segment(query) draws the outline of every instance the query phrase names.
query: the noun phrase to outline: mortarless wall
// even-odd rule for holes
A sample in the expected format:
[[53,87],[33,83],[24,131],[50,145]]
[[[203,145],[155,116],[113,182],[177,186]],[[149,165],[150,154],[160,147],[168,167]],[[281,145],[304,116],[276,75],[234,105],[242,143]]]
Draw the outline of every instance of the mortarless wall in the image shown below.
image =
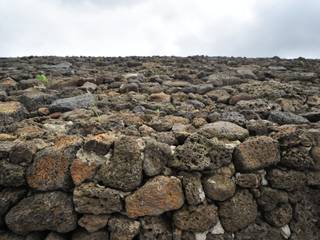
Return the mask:
[[303,59],[287,60],[278,59],[214,58],[197,56],[186,58],[169,57],[93,58],[75,58],[39,57],[0,59],[0,240],[49,240],[72,239],[80,240],[181,239],[211,240],[248,239],[274,240],[287,239],[320,239],[320,61]]

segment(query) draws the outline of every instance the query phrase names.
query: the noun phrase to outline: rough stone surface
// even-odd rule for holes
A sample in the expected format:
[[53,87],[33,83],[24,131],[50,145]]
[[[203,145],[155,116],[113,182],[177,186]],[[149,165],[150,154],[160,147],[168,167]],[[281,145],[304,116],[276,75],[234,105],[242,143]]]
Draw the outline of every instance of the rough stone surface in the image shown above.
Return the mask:
[[227,176],[217,174],[206,178],[205,179],[203,183],[205,192],[208,197],[209,198],[216,201],[224,201],[230,198],[234,195],[236,190],[236,186],[233,180]]
[[89,232],[95,232],[105,227],[108,223],[109,219],[109,215],[84,215],[78,220],[78,224]]
[[186,200],[187,201],[189,205],[197,205],[201,203],[205,200],[205,194],[202,186],[201,179],[201,175],[198,173],[189,173],[185,172],[181,174],[183,177],[182,181]]
[[83,230],[78,230],[72,234],[72,240],[109,240],[108,233],[106,230],[103,230],[91,233],[87,232]]
[[285,112],[275,111],[270,113],[268,120],[279,124],[304,124],[310,122],[305,118],[303,117],[290,112]]
[[9,102],[0,102],[0,122],[5,125],[11,124],[17,121],[20,121],[24,119],[26,115],[27,111],[26,110],[22,104],[18,102],[11,101]]
[[235,196],[219,205],[219,216],[223,227],[226,231],[231,232],[235,232],[240,230],[246,227],[250,224],[254,222],[257,216],[257,205],[252,195],[246,190],[242,190],[237,192]]
[[110,240],[129,240],[133,239],[136,235],[138,235],[140,227],[140,222],[135,220],[130,219],[120,216],[117,216],[113,217],[109,220],[108,227],[111,233],[110,234]]
[[102,166],[98,172],[98,178],[102,181],[104,185],[125,191],[133,190],[141,184],[142,178],[143,161],[141,157],[141,146],[136,138],[132,137],[123,137],[114,142],[114,152],[112,158]]
[[8,162],[4,160],[0,160],[0,186],[9,187],[17,187],[22,186],[26,184],[25,177],[25,168],[21,166],[14,164]]
[[178,209],[184,204],[184,197],[180,180],[175,177],[171,177],[159,176],[150,180],[143,186],[138,190],[131,195],[126,198],[126,210],[129,217],[136,217],[150,215],[159,215],[167,211]]
[[203,232],[208,230],[216,224],[218,220],[218,216],[217,207],[213,205],[198,205],[200,206],[195,206],[187,208],[184,208],[174,213],[173,218],[173,219],[175,226],[182,230],[188,230],[196,232]]
[[93,183],[84,183],[79,186],[75,188],[73,195],[73,199],[75,206],[75,210],[80,213],[93,214],[97,215],[100,214],[109,214],[115,212],[120,212],[122,209],[122,193],[116,190],[104,187],[104,186],[97,185]]
[[235,140],[244,140],[245,138],[249,136],[248,130],[245,129],[233,123],[229,122],[221,121],[217,121],[219,122],[210,123],[203,126],[200,130],[201,134],[202,134],[209,138],[215,137],[224,139]]
[[251,171],[261,169],[277,163],[280,161],[280,154],[279,150],[278,143],[269,137],[262,136],[260,137],[251,138],[242,143],[235,149],[234,158],[236,168],[242,171]]
[[70,232],[76,228],[77,224],[77,217],[73,209],[72,198],[65,193],[59,192],[52,192],[48,193],[39,193],[21,200],[17,205],[10,209],[5,219],[7,225],[9,229],[18,234],[26,234],[35,231],[43,231],[50,230],[62,233]]
[[87,108],[92,107],[95,103],[95,99],[93,95],[91,94],[83,94],[85,95],[81,95],[73,97],[61,99],[56,100],[52,102],[49,106],[49,110],[52,112],[61,112],[70,111],[79,108]]

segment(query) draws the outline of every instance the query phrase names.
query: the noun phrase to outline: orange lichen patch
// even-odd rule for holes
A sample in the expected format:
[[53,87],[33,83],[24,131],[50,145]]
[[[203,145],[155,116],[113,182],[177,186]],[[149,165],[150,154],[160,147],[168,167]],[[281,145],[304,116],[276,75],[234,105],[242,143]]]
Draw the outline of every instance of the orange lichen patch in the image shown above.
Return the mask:
[[82,142],[82,138],[80,136],[74,135],[63,135],[65,136],[61,136],[55,139],[54,144],[54,145],[57,149],[62,150],[67,148],[71,146],[78,145],[80,145]]
[[159,215],[167,211],[178,209],[183,205],[184,201],[184,197],[182,189],[180,180],[178,178],[174,177],[159,176],[154,178],[148,182],[134,193],[126,198],[126,210],[129,217],[137,217],[149,215]]
[[169,122],[173,124],[188,124],[189,122],[190,121],[186,118],[178,116],[170,115],[168,115],[164,117],[163,121]]
[[23,108],[22,104],[19,102],[11,101],[9,102],[0,102],[0,114],[6,114],[15,113],[19,111]]
[[37,157],[29,168],[27,174],[27,181],[30,187],[35,189],[44,191],[60,189],[65,189],[69,185],[68,178],[68,173],[70,162],[68,158],[64,156],[60,153],[54,151],[54,149],[47,149],[44,153]]
[[123,113],[119,115],[123,121],[124,121],[126,125],[137,125],[139,126],[143,124],[144,122],[142,118],[133,113]]
[[75,159],[72,164],[70,170],[72,179],[75,185],[78,185],[85,181],[85,180],[90,179],[94,176],[97,166],[95,162],[89,163],[90,162],[85,162],[79,159]]

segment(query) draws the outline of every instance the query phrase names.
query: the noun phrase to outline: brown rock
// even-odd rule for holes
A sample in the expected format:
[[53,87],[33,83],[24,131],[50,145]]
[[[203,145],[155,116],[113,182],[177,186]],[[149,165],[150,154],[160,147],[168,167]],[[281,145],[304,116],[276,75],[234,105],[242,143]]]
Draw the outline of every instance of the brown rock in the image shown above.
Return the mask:
[[195,206],[187,208],[184,208],[174,213],[173,218],[173,219],[175,226],[182,230],[189,231],[199,232],[203,232],[208,230],[214,226],[217,223],[218,219],[217,207],[213,205],[198,205],[200,206]]
[[110,149],[116,138],[115,135],[107,133],[104,133],[100,134],[92,136],[89,137],[84,145],[84,150],[88,151],[92,151],[96,153],[97,154],[104,155],[108,153]]
[[154,93],[150,95],[149,100],[149,101],[156,102],[166,103],[170,103],[171,99],[171,96],[162,92],[158,93]]
[[84,161],[80,159],[75,159],[72,163],[70,170],[72,179],[75,185],[79,185],[80,184],[86,180],[88,180],[92,179],[96,171],[97,165],[95,162],[90,162]]
[[230,198],[234,195],[236,190],[236,186],[234,182],[233,182],[231,178],[223,175],[214,175],[210,177],[207,177],[204,181],[204,189],[206,194],[210,199],[218,201],[224,201]]
[[107,225],[109,219],[109,215],[85,215],[79,219],[78,223],[81,227],[85,228],[88,232],[95,232],[103,228]]
[[189,205],[197,205],[204,201],[205,199],[205,193],[204,193],[201,181],[201,174],[199,173],[192,173],[184,172],[181,174],[183,177],[182,182],[186,199]]
[[180,180],[178,178],[174,177],[159,176],[150,180],[143,186],[131,195],[126,198],[126,210],[129,217],[136,217],[150,215],[159,215],[167,211],[178,209],[182,206],[184,202],[184,198]]
[[110,232],[110,240],[132,240],[139,232],[140,226],[140,222],[138,221],[121,216],[115,216],[110,219],[108,224]]
[[280,154],[279,150],[278,143],[269,137],[263,136],[253,137],[240,144],[235,150],[234,155],[234,161],[236,168],[240,171],[252,171],[264,168],[275,164],[280,161]]
[[301,188],[306,184],[306,175],[302,172],[300,172],[292,170],[287,171],[278,169],[273,169],[267,173],[267,178],[273,188],[286,190],[290,191]]
[[226,231],[231,232],[235,232],[244,228],[255,221],[257,214],[257,205],[253,197],[248,190],[242,190],[237,192],[235,196],[230,199],[226,201],[221,203],[219,207],[219,214],[222,225]]
[[17,187],[21,186],[26,185],[25,176],[25,168],[19,165],[13,164],[10,163],[4,160],[0,160],[0,186],[9,187]]
[[260,184],[261,178],[259,175],[251,173],[245,174],[246,173],[236,174],[236,184],[243,188],[258,188]]
[[85,230],[80,229],[76,231],[72,234],[72,240],[109,240],[108,233],[106,230],[101,230],[96,232],[90,233],[85,231]]
[[75,206],[75,210],[80,213],[100,215],[98,214],[108,214],[116,212],[120,212],[122,209],[122,203],[121,199],[123,193],[113,189],[107,188],[103,186],[97,185],[93,183],[85,183],[75,188],[73,195],[73,199]]
[[287,224],[291,221],[292,217],[292,208],[290,204],[288,202],[287,204],[283,204],[270,211],[264,213],[264,216],[267,222],[271,225],[275,227],[281,227]]

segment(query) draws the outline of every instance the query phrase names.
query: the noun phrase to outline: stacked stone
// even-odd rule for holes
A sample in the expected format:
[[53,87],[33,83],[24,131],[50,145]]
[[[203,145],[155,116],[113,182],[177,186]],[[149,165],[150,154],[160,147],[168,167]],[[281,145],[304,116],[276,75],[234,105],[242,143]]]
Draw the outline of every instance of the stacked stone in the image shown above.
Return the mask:
[[[320,169],[320,61],[314,60],[249,59],[196,57],[184,58],[155,57],[151,58],[32,58],[0,59],[0,189],[0,240],[28,239],[51,240],[75,239],[80,240],[104,240],[157,239],[161,240],[270,239],[320,239],[319,221]],[[49,77],[49,85],[43,86],[33,78],[38,71],[46,72]]]

